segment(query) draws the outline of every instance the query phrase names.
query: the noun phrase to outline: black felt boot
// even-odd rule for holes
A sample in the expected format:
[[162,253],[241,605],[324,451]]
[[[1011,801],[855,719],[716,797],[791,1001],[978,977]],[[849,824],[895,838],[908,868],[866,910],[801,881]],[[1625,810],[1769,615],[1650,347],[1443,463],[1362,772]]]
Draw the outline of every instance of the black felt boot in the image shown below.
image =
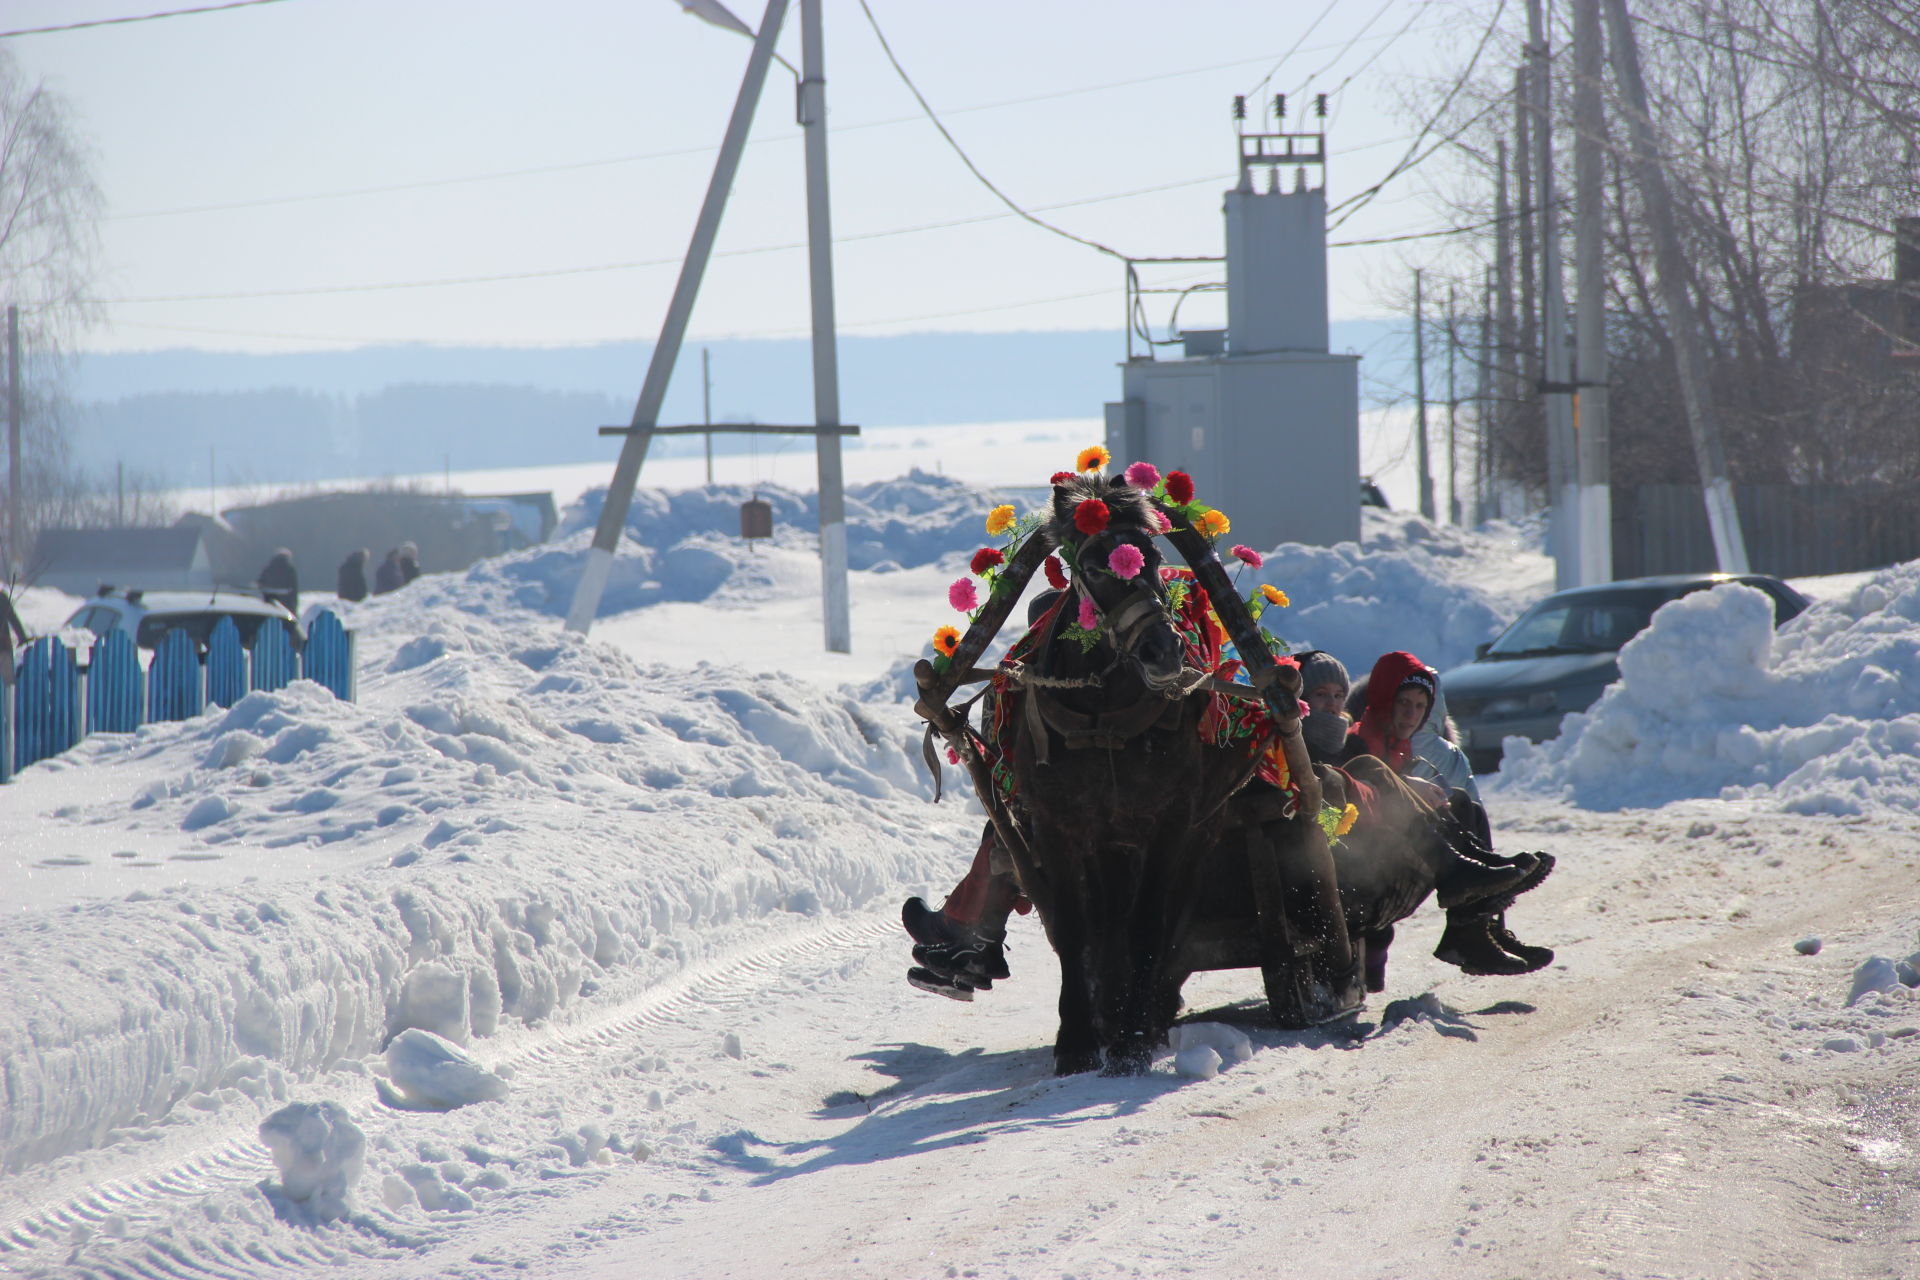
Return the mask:
[[1532,971],[1528,962],[1503,950],[1491,935],[1491,918],[1464,912],[1449,912],[1447,926],[1434,953],[1436,957],[1474,976],[1512,976]]
[[1516,894],[1521,884],[1536,874],[1538,867],[1531,855],[1520,855],[1510,864],[1493,866],[1473,859],[1456,851],[1436,880],[1435,887],[1439,905],[1447,910],[1499,896]]
[[1527,963],[1529,973],[1553,963],[1556,954],[1551,948],[1532,946],[1521,942],[1505,924],[1505,912],[1501,911],[1489,919],[1489,934],[1501,949]]

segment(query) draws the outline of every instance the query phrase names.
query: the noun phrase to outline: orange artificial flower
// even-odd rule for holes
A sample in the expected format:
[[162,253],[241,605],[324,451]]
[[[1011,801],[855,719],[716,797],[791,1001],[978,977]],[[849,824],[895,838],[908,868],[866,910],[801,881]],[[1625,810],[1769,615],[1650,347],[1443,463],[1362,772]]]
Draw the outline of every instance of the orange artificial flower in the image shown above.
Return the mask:
[[1224,513],[1217,510],[1210,510],[1201,514],[1194,522],[1194,528],[1210,540],[1226,534],[1230,531],[1230,521]]
[[1259,589],[1261,594],[1270,604],[1287,608],[1290,604],[1290,598],[1279,588],[1270,584],[1262,584]]
[[957,650],[961,635],[957,628],[949,625],[938,628],[933,636],[932,643],[937,652],[951,658]]
[[1010,504],[1003,504],[992,509],[986,521],[986,532],[991,536],[999,536],[1014,525],[1016,518],[1015,508]]
[[1101,470],[1112,460],[1108,449],[1095,444],[1080,451],[1077,458],[1076,469],[1083,473]]

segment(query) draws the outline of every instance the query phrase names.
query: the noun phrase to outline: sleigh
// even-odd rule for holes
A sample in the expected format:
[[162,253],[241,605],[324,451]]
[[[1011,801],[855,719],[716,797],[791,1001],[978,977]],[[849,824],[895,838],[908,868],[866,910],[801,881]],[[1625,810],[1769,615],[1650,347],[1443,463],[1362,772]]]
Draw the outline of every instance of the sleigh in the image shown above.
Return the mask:
[[[1178,1010],[1180,986],[1193,971],[1258,968],[1276,1023],[1295,1028],[1354,1012],[1363,999],[1321,816],[1323,796],[1299,735],[1298,670],[1275,661],[1252,613],[1187,510],[1119,491],[1119,482],[1075,479],[1055,487],[1055,521],[1032,531],[1012,552],[994,590],[944,663],[917,663],[918,711],[934,734],[966,768],[1024,891],[1038,907],[1063,968],[1058,1070],[1141,1071]],[[1075,671],[1041,680],[1030,664],[975,667],[1045,558],[1065,542],[1076,566],[1073,591],[1100,615],[1108,656],[1082,640],[1084,662],[1057,635],[1073,629],[1056,619],[1038,647]],[[1165,653],[1157,631],[1177,618],[1150,585],[1095,570],[1159,535],[1173,544],[1240,655],[1247,683],[1230,682]],[[1026,701],[1028,728],[1003,755],[985,744],[951,702],[957,689],[984,679]],[[1138,528],[1114,527],[1076,538],[1065,513],[1089,502],[1142,513]],[[1258,715],[1260,741],[1206,740],[1206,718],[1230,703]],[[1009,770],[1028,788],[1016,814],[1005,784]]]

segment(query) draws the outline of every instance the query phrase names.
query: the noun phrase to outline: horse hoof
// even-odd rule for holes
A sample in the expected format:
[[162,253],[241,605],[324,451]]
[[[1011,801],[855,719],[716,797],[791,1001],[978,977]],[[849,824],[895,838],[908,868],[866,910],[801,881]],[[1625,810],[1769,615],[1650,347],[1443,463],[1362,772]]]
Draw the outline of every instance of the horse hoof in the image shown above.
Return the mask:
[[1101,1058],[1098,1050],[1068,1051],[1056,1050],[1055,1061],[1055,1076],[1065,1076],[1086,1073],[1099,1069],[1101,1065]]

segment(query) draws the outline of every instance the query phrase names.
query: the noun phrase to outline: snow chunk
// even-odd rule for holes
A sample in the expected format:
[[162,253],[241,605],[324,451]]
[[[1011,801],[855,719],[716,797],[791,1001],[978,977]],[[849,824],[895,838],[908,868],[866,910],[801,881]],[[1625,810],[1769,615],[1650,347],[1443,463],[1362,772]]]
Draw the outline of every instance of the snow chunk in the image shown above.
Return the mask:
[[391,1082],[400,1090],[405,1104],[415,1108],[447,1110],[474,1103],[504,1099],[508,1092],[507,1082],[481,1065],[452,1042],[419,1028],[410,1028],[393,1039],[385,1054]]
[[350,1193],[364,1170],[366,1138],[344,1107],[333,1101],[292,1104],[270,1115],[259,1127],[259,1137],[268,1148],[280,1172],[283,1192],[290,1201],[307,1207],[321,1220],[343,1217],[347,1212]]
[[233,805],[224,796],[208,795],[196,802],[182,819],[181,828],[187,831],[195,831],[227,821],[236,811]]
[[1210,1048],[1218,1059],[1215,1067],[1235,1065],[1249,1060],[1253,1054],[1252,1044],[1248,1036],[1237,1028],[1223,1023],[1209,1022],[1195,1022],[1173,1027],[1168,1038],[1177,1058],[1189,1051],[1201,1047]]
[[1871,993],[1895,988],[1902,985],[1895,963],[1889,958],[1875,955],[1862,962],[1856,970],[1846,1004],[1852,1006]]
[[1211,1079],[1218,1074],[1222,1064],[1221,1056],[1211,1047],[1204,1044],[1198,1044],[1175,1053],[1175,1070],[1181,1076],[1197,1079]]

